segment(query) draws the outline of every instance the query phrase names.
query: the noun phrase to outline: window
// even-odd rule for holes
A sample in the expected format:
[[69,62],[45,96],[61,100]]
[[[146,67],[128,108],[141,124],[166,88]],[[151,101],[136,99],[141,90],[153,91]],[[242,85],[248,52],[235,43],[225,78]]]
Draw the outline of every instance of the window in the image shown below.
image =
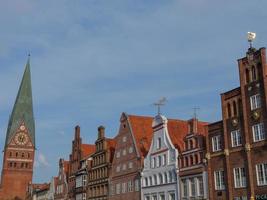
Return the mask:
[[139,181],[137,178],[135,181],[135,191],[139,191],[140,186]]
[[148,186],[148,178],[146,177],[144,181],[144,186]]
[[260,164],[256,165],[256,169],[257,181],[257,185],[260,186],[267,185],[267,163],[263,163],[265,164]]
[[162,165],[165,166],[166,164],[166,159],[167,161],[166,157],[166,153],[165,155],[164,153],[162,161]]
[[196,196],[203,196],[204,195],[204,191],[203,178],[202,177],[198,177],[197,180],[198,184],[197,188],[198,186],[198,192],[197,193],[198,195]]
[[160,167],[162,163],[161,156],[158,156],[158,167]]
[[153,185],[153,180],[151,176],[149,178],[150,185]]
[[111,192],[111,195],[114,195],[115,191],[114,190],[114,186],[112,184],[110,188]]
[[236,130],[231,132],[231,137],[232,147],[236,147],[241,145],[241,137],[240,130]]
[[132,192],[133,190],[133,185],[132,181],[129,181],[128,184],[128,192]]
[[261,107],[261,98],[260,100],[261,96],[258,94],[254,95],[250,97],[251,110],[254,110]]
[[164,174],[165,183],[168,183],[168,176],[166,172]]
[[116,168],[116,172],[120,172],[120,166],[119,164]]
[[126,149],[123,149],[123,153],[122,153],[124,157],[126,154]]
[[131,147],[133,146],[129,147],[129,153],[132,153],[133,151],[133,147]]
[[166,194],[163,193],[159,194],[159,200],[165,200],[165,195]]
[[196,186],[194,178],[192,178],[189,180],[190,186],[190,194],[189,192],[190,197],[195,197],[196,195]]
[[126,142],[127,141],[127,137],[125,135],[123,138],[123,142]]
[[260,141],[265,139],[265,134],[264,127],[263,123],[260,123],[252,126],[253,138],[254,142]]
[[157,182],[157,176],[155,175],[153,176],[154,180],[154,185],[155,185],[159,184]]
[[169,195],[169,200],[175,200],[175,193],[174,192],[170,192]]
[[235,188],[239,188],[246,187],[246,177],[245,168],[234,168],[234,180]]
[[156,166],[156,157],[154,157],[152,163],[152,168],[155,168]]
[[249,69],[246,69],[246,83],[249,83],[250,81],[250,74]]
[[116,194],[120,194],[120,184],[118,184],[120,183],[116,184]]
[[160,149],[161,147],[161,138],[158,138],[157,141],[157,149]]
[[150,196],[146,196],[145,199],[146,200],[150,200]]
[[231,118],[232,117],[231,110],[231,106],[229,102],[227,105],[228,118]]
[[126,189],[127,185],[126,183],[122,183],[122,193],[126,193]]
[[186,180],[182,180],[182,197],[187,197],[188,196],[187,192],[188,188],[187,190],[187,184]]
[[157,195],[155,193],[152,197],[152,200],[157,200]]
[[170,183],[173,182],[172,172],[170,170],[169,172],[169,181]]
[[217,135],[217,136],[212,137],[212,148],[214,152],[216,151],[220,151],[222,148],[221,135]]
[[255,66],[252,66],[251,70],[252,74],[252,79],[253,81],[257,79]]
[[215,186],[215,190],[223,190],[225,189],[224,176],[224,171],[216,171],[214,172]]
[[159,183],[162,184],[163,184],[163,178],[162,174],[159,174]]
[[120,152],[119,150],[116,154],[116,158],[119,158],[120,156]]
[[133,166],[133,163],[131,162],[129,162],[128,167],[130,170]]
[[126,170],[126,164],[124,164],[123,163],[122,170]]

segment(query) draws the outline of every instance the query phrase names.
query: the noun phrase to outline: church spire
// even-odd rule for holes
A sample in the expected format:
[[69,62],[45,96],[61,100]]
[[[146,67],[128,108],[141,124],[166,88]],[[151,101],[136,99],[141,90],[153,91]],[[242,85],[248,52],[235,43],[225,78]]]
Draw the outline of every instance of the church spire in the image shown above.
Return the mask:
[[32,93],[31,82],[30,61],[30,57],[28,57],[28,59],[23,76],[18,93],[16,99],[9,121],[7,130],[5,147],[6,146],[10,143],[10,142],[13,137],[16,133],[16,131],[23,122],[28,131],[31,139],[32,144],[35,146],[35,127],[33,111]]

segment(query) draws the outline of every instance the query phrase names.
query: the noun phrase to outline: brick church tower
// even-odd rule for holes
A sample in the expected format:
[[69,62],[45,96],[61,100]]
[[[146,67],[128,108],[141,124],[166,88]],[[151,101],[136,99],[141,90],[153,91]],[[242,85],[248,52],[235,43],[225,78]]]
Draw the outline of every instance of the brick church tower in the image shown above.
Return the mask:
[[6,139],[4,149],[3,163],[2,170],[1,182],[0,197],[1,200],[17,198],[15,199],[25,199],[26,192],[28,183],[32,181],[35,147],[35,126],[33,113],[32,94],[31,84],[30,65],[29,60],[27,62],[22,80],[11,115],[9,121],[6,134]]

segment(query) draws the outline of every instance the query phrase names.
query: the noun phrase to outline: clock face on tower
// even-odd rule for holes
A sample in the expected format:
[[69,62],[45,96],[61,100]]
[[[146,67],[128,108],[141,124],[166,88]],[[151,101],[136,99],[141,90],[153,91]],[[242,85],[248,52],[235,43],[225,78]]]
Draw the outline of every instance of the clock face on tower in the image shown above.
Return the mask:
[[15,143],[19,145],[26,145],[28,142],[29,141],[28,138],[27,134],[23,132],[20,132],[16,134],[15,139]]

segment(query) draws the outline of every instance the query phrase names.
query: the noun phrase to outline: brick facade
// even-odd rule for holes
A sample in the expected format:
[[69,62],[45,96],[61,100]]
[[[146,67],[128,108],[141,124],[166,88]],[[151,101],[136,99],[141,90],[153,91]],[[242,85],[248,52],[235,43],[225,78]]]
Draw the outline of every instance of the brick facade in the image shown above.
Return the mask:
[[[267,161],[266,157],[267,149],[266,137],[267,129],[267,114],[266,110],[267,102],[267,78],[266,49],[262,48],[258,50],[250,48],[247,53],[246,57],[238,60],[240,84],[240,87],[221,94],[222,112],[222,121],[210,125],[208,138],[207,140],[208,152],[207,156],[208,160],[210,196],[211,199],[260,199],[259,196],[267,194]],[[218,175],[220,170],[223,175]],[[224,179],[221,182],[219,176]],[[220,181],[222,185],[218,184]]]
[[101,127],[98,127],[98,136],[96,141],[95,142],[96,150],[94,154],[92,154],[92,160],[89,167],[88,172],[89,170],[87,193],[88,200],[104,200],[108,199],[109,191],[109,181],[111,170],[111,166],[114,154],[115,148],[115,140],[111,139],[105,137],[105,129],[103,126],[99,126]]

